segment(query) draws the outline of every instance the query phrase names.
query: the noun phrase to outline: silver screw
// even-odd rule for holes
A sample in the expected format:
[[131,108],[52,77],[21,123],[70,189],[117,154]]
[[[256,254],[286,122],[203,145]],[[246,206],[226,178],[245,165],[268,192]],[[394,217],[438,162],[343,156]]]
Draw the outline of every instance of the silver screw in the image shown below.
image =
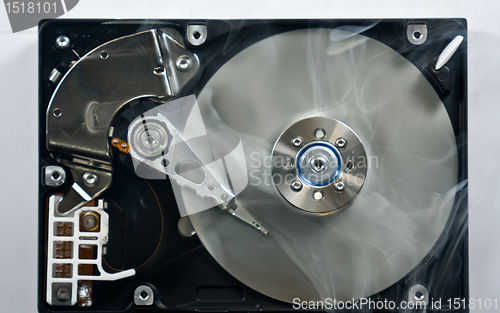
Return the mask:
[[345,183],[341,181],[336,183],[335,182],[335,186],[334,184],[336,190],[339,192],[340,192],[344,191],[345,187]]
[[85,229],[90,230],[94,230],[98,225],[98,221],[97,217],[93,214],[87,214],[83,217],[82,222],[82,223]]
[[299,136],[300,137],[296,137],[292,139],[292,144],[296,147],[298,147],[302,145],[303,143],[303,139]]
[[345,166],[345,170],[346,172],[350,172],[354,170],[355,168],[354,163],[350,160],[348,160]]
[[186,55],[182,55],[178,57],[176,61],[176,66],[179,71],[184,72],[188,71],[190,69],[191,65],[192,62],[190,57]]
[[335,143],[335,145],[339,148],[343,148],[347,146],[347,142],[346,139],[342,138],[338,138]]
[[154,74],[159,75],[161,75],[165,70],[166,69],[162,66],[158,66],[153,69]]
[[94,187],[98,180],[98,176],[93,173],[88,172],[83,175],[83,179],[86,185],[90,187]]
[[57,299],[61,301],[65,301],[69,299],[69,290],[67,288],[63,287],[62,287],[58,289],[56,295]]
[[127,148],[127,144],[125,143],[124,143],[121,145],[122,149],[126,149]]
[[294,168],[294,166],[292,158],[289,156],[287,156],[283,164],[283,169],[288,170],[290,170]]
[[118,139],[115,139],[111,142],[116,145],[119,143]]
[[55,41],[55,44],[58,49],[64,50],[69,48],[71,43],[69,37],[68,37],[64,35],[61,35],[57,37]]
[[302,191],[301,190],[303,187],[302,183],[299,181],[294,181],[291,185],[291,189],[296,192]]
[[57,109],[54,109],[53,114],[53,116],[57,118],[62,116],[62,113],[60,109],[59,108],[55,108]]

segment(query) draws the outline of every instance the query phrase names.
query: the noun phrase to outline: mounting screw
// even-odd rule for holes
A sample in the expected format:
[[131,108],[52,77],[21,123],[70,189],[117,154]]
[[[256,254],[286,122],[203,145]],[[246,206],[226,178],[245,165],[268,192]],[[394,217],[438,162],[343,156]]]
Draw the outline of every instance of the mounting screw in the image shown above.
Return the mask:
[[182,55],[178,57],[176,61],[176,65],[177,69],[181,72],[186,72],[190,69],[192,62],[191,58],[189,56],[185,55]]
[[64,35],[61,35],[57,37],[55,41],[55,45],[58,49],[65,50],[69,48],[71,44],[69,37],[68,37]]
[[162,66],[156,66],[155,68],[154,66],[153,73],[156,75],[161,75],[165,70],[166,69]]
[[126,143],[122,143],[121,148],[123,149],[127,149],[127,147],[128,147]]
[[87,212],[82,218],[82,224],[86,231],[93,231],[97,229],[99,225],[99,219],[98,215],[94,212]]
[[69,300],[70,296],[70,292],[69,292],[68,288],[64,287],[60,287],[56,292],[56,297],[59,301],[63,302]]
[[335,142],[335,145],[339,148],[343,148],[347,146],[347,142],[346,139],[342,138],[338,138]]
[[98,176],[93,173],[88,172],[83,175],[83,179],[85,183],[88,187],[94,187],[98,180]]
[[345,171],[348,172],[350,172],[354,170],[355,168],[355,166],[352,160],[348,160],[346,163],[345,167]]
[[296,192],[298,192],[302,190],[303,186],[301,182],[299,181],[294,181],[291,185],[291,189]]
[[337,192],[341,192],[345,190],[345,183],[341,181],[340,181],[336,183],[335,184],[334,186]]
[[57,118],[61,117],[62,115],[62,111],[58,108],[57,108],[53,110],[53,116]]
[[288,156],[287,156],[284,161],[283,164],[283,169],[286,170],[290,170],[294,168],[293,160],[292,157]]
[[298,147],[302,145],[303,143],[303,139],[299,136],[292,139],[292,144],[296,147]]
[[112,143],[115,145],[117,145],[119,142],[119,140],[117,139],[113,139]]

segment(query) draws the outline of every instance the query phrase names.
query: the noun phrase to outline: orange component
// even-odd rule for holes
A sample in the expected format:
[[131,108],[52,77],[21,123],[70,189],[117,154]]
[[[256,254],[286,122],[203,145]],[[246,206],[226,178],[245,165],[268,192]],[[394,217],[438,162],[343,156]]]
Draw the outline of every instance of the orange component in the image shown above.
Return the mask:
[[120,150],[121,152],[129,154],[130,147],[128,143],[116,137],[112,139],[112,145]]

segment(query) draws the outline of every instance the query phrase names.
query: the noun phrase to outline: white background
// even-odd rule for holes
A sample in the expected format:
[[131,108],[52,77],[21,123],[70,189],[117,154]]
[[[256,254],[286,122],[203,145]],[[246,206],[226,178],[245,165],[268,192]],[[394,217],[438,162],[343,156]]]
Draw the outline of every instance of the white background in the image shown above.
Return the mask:
[[[500,122],[500,1],[491,0],[459,1],[453,0],[379,1],[319,1],[268,1],[260,0],[180,1],[176,0],[138,1],[114,0],[110,1],[80,0],[79,4],[64,16],[68,18],[312,18],[346,18],[467,17],[469,28],[469,161],[470,211],[470,286],[472,299],[500,298],[500,185],[498,177],[500,173],[500,130],[498,126]],[[5,9],[0,8],[0,182],[0,312],[36,312],[37,286],[37,186],[38,182],[37,155],[38,91],[37,70],[37,29],[33,28],[16,34],[12,34]],[[477,309],[472,312],[495,312]]]

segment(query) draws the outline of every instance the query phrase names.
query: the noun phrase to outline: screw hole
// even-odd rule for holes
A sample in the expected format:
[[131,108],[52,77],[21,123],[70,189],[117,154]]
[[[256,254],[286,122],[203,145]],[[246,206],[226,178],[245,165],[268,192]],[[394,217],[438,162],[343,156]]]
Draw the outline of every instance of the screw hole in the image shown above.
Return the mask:
[[100,55],[100,58],[103,59],[107,59],[109,56],[107,52],[106,51],[102,51]]
[[149,296],[149,295],[146,291],[142,291],[140,294],[140,298],[143,300],[147,299]]
[[326,135],[326,133],[324,129],[322,128],[317,128],[314,133],[316,138],[319,140],[323,139]]
[[417,32],[416,30],[413,34],[413,37],[416,39],[420,39],[422,37],[422,33],[421,32],[417,30]]
[[422,300],[424,297],[423,293],[419,291],[418,290],[415,294],[415,298],[418,300]]
[[52,179],[55,181],[59,180],[61,176],[59,172],[53,172],[52,175]]
[[201,36],[200,32],[196,31],[193,33],[193,38],[196,39],[196,40],[200,38]]
[[324,195],[322,191],[318,190],[317,190],[313,192],[313,198],[315,201],[319,201],[323,199],[324,197]]

